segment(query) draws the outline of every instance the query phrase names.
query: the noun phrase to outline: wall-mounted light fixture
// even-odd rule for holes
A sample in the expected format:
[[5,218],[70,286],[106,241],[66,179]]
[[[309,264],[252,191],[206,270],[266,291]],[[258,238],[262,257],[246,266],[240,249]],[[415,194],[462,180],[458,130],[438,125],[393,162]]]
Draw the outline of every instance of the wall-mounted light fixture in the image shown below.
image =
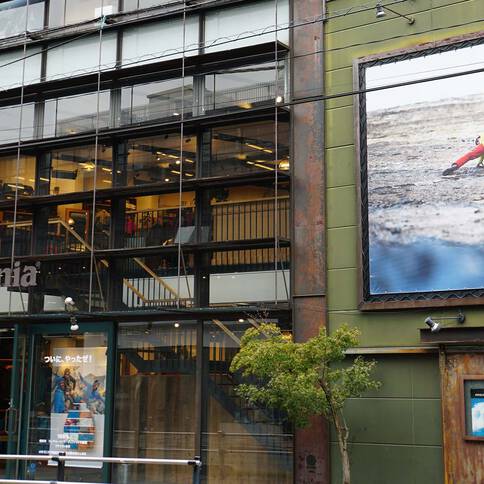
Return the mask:
[[404,18],[408,21],[409,25],[411,25],[415,23],[415,18],[406,16],[406,15],[401,14],[387,6],[383,7],[384,6],[380,3],[379,2],[376,6],[376,18],[378,19],[382,18],[386,16],[386,12],[385,9],[386,9],[398,16]]
[[441,323],[442,320],[453,320],[462,325],[465,321],[465,315],[460,311],[458,315],[453,317],[445,317],[437,318],[427,317],[424,322],[430,328],[431,332],[438,332],[444,327],[448,326]]

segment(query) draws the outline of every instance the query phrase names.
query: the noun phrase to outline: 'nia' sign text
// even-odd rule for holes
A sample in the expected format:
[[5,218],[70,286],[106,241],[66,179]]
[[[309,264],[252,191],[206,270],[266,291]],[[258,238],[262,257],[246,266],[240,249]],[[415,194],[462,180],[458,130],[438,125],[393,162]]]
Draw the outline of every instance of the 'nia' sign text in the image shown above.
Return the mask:
[[37,285],[37,268],[34,266],[20,266],[20,262],[16,261],[13,268],[6,268],[0,269],[0,287],[21,287],[25,288],[32,287]]

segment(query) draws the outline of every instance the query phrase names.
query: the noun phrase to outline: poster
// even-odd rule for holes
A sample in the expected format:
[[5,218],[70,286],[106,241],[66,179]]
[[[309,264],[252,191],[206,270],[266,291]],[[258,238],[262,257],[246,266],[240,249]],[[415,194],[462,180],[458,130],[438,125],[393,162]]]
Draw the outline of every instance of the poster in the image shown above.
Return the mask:
[[[44,357],[46,363],[52,364],[51,400],[49,453],[66,452],[67,455],[92,456],[102,456],[104,443],[105,406],[106,366],[106,347],[96,347],[92,348],[54,348],[51,355]],[[92,462],[70,461],[65,464],[71,467],[102,467],[102,463]]]
[[477,437],[484,437],[484,387],[479,389],[471,389],[471,410],[472,436]]
[[[462,75],[370,92],[365,95],[366,103],[362,119],[366,121],[366,168],[368,203],[368,228],[369,288],[370,295],[484,289],[484,199],[482,192],[484,181],[484,72]],[[416,81],[469,71],[478,59],[484,59],[484,44],[438,53],[424,52],[418,57],[365,67],[365,87],[372,89],[399,83]]]

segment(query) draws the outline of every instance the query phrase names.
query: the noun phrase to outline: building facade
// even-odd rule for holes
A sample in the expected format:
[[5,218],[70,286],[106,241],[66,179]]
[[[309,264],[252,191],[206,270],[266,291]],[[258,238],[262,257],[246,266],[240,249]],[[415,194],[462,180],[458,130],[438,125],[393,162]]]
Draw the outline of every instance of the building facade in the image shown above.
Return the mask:
[[[477,253],[483,241],[479,219],[481,199],[471,187],[481,184],[479,121],[482,95],[483,1],[382,2],[380,9],[370,9],[355,2],[328,1],[325,28],[325,134],[328,326],[331,332],[345,323],[361,329],[361,344],[353,352],[377,360],[376,377],[383,383],[379,391],[348,402],[347,414],[351,435],[352,476],[355,483],[473,483],[483,481],[482,423],[479,416],[479,390],[482,386],[482,310],[483,264]],[[340,482],[336,438],[330,435],[332,482]],[[440,331],[430,332],[431,323],[440,324]],[[447,171],[456,161],[460,168]]]
[[[312,79],[292,76],[291,45],[304,57],[307,46],[293,38],[293,21],[306,31],[321,29],[322,17],[310,26],[302,20],[323,14],[321,5],[307,11],[285,0],[230,1],[92,0],[11,0],[0,3],[0,228],[1,453],[44,455],[54,451],[77,455],[185,459],[202,458],[204,482],[293,482],[295,434],[279,412],[249,405],[234,393],[239,378],[228,371],[244,330],[265,320],[275,321],[288,331],[292,330],[291,292],[298,286],[304,296],[305,281],[293,281],[291,273],[293,132],[309,160],[308,140],[323,124],[316,124],[312,133],[292,115],[289,101],[295,88],[304,96]],[[92,482],[158,482],[185,483],[191,481],[191,468],[178,466],[104,465],[77,461],[67,465],[66,480]],[[56,466],[34,461],[1,466],[1,475],[44,480],[56,478]],[[315,54],[311,44],[310,57],[299,62],[300,75],[315,68],[322,82],[321,52]],[[297,109],[298,116],[309,116],[305,106]],[[310,216],[300,218],[298,224],[312,224]],[[298,473],[315,472],[305,464]],[[324,280],[321,269],[314,280]],[[299,235],[301,245],[308,236]]]

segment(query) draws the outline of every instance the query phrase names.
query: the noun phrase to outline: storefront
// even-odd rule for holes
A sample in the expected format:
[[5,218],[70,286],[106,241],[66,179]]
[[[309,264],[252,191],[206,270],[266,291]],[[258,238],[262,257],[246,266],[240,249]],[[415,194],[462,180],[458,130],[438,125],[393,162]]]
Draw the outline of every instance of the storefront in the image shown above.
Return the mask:
[[[204,475],[208,482],[244,482],[248,479],[259,479],[263,482],[292,482],[292,431],[277,412],[250,406],[234,393],[235,376],[229,374],[228,369],[244,329],[257,321],[223,321],[215,319],[207,321],[85,322],[79,316],[79,330],[72,331],[70,322],[4,325],[1,331],[0,342],[2,382],[1,387],[2,453],[45,455],[49,453],[65,452],[69,455],[191,459],[199,452],[204,462]],[[105,465],[73,461],[66,466],[66,479],[72,481],[103,482],[159,482],[190,483],[191,467],[126,465]],[[2,466],[2,476],[19,476],[47,480],[56,478],[56,464],[31,461]]]

